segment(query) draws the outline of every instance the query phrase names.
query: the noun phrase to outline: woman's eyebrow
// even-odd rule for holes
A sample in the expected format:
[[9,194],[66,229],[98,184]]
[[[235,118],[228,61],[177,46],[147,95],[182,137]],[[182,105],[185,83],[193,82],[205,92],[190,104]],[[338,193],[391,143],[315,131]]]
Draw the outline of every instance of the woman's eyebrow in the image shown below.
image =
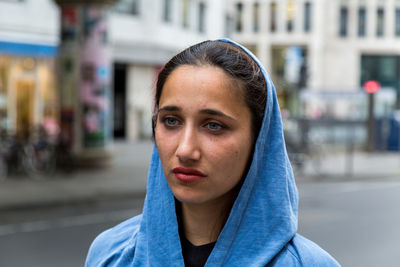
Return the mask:
[[159,112],[164,111],[179,111],[182,109],[176,106],[166,106],[161,108],[157,111]]
[[[235,121],[235,119],[228,115],[218,110],[212,109],[204,109],[200,110],[200,113],[210,115],[222,117],[226,118],[230,120]],[[158,110],[158,112],[167,111],[172,112],[176,111],[180,111],[182,110],[180,107],[176,106],[164,106]]]
[[235,121],[235,119],[231,117],[220,111],[213,109],[204,109],[199,112],[201,113],[211,115],[223,117],[228,119],[231,120]]

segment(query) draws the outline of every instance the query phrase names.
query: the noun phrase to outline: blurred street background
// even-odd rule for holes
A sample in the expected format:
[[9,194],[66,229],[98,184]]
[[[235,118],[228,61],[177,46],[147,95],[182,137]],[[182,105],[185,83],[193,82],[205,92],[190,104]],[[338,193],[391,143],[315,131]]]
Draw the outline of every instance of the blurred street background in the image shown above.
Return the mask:
[[0,0],[0,266],[83,266],[88,247],[96,235],[108,228],[141,212],[146,189],[147,171],[153,145],[151,138],[152,99],[157,74],[170,57],[190,45],[204,40],[227,37],[244,45],[258,57],[272,77],[278,94],[283,120],[286,144],[299,189],[299,232],[317,243],[329,252],[344,266],[399,266],[400,212],[400,0],[73,0]]

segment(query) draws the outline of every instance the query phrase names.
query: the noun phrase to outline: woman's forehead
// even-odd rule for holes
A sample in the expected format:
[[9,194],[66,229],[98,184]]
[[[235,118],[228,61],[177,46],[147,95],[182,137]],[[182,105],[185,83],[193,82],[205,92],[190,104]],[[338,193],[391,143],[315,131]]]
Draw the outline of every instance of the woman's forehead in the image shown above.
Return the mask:
[[160,99],[160,107],[163,102],[189,101],[202,102],[207,103],[208,101],[225,102],[230,102],[233,104],[241,104],[238,102],[243,102],[238,84],[234,82],[232,78],[227,75],[221,68],[207,65],[205,66],[193,66],[185,65],[178,68],[171,73],[163,87]]

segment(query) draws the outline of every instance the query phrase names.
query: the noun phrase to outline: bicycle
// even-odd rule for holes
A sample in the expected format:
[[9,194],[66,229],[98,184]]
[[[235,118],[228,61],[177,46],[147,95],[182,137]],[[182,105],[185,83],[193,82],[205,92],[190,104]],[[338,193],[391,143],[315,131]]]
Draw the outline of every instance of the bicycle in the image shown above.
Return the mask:
[[51,143],[47,134],[43,127],[38,126],[32,131],[28,142],[25,143],[24,148],[24,152],[26,156],[24,159],[24,166],[28,176],[34,179],[41,179],[47,176],[51,176],[54,172],[56,167],[55,146]]

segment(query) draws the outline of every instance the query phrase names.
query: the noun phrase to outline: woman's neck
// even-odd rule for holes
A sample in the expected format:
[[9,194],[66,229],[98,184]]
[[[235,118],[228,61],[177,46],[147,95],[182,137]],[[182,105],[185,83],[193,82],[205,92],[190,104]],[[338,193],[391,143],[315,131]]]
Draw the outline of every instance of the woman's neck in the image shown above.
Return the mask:
[[226,221],[235,198],[229,197],[223,200],[221,199],[210,201],[206,203],[197,204],[181,203],[181,216],[183,231],[187,240],[188,240],[195,246],[211,243],[216,241]]

